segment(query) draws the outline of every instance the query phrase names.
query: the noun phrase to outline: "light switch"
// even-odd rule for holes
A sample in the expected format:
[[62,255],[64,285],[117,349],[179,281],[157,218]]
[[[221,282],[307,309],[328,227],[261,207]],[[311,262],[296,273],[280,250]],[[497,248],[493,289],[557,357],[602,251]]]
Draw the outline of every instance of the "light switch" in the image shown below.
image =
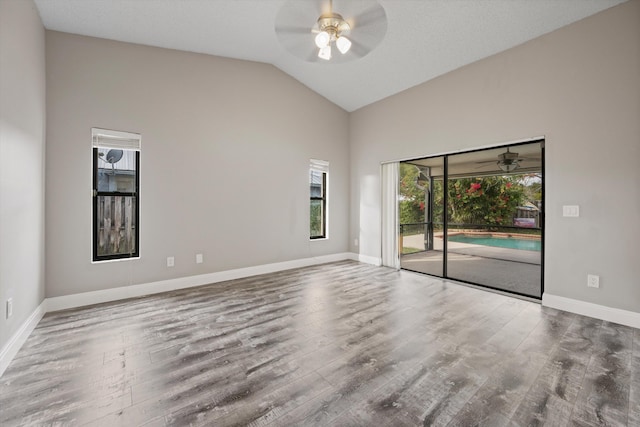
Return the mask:
[[567,205],[563,206],[563,217],[579,217],[579,206],[577,205]]

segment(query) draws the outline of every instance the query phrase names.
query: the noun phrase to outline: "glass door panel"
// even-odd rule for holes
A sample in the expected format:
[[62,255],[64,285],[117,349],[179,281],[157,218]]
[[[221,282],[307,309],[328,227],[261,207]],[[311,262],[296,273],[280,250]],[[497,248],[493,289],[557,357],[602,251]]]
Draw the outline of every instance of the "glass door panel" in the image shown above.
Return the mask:
[[449,168],[447,183],[448,187],[447,277],[536,298],[541,298],[541,232],[540,223],[542,173],[541,143],[535,143],[511,147],[478,151],[448,156]]
[[444,158],[438,157],[400,164],[399,210],[400,226],[400,254],[401,268],[442,277],[444,264],[443,245],[443,192]]

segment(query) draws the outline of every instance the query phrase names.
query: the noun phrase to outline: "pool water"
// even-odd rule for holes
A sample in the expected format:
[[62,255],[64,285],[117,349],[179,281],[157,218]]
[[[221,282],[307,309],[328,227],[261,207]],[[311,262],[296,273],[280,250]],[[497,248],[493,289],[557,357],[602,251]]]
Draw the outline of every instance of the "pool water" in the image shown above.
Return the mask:
[[539,251],[541,250],[541,240],[531,240],[511,238],[498,238],[482,236],[473,236],[460,234],[458,235],[450,236],[447,241],[454,242],[465,243],[489,246],[506,248],[522,250]]

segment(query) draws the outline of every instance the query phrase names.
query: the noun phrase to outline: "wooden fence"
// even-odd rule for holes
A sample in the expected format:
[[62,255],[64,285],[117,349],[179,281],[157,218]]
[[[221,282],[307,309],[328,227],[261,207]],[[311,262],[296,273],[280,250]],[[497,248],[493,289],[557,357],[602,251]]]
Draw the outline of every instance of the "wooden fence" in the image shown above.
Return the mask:
[[102,256],[107,255],[132,253],[136,251],[135,230],[136,227],[134,214],[136,201],[134,196],[98,196],[98,210],[97,214],[98,224],[98,255]]

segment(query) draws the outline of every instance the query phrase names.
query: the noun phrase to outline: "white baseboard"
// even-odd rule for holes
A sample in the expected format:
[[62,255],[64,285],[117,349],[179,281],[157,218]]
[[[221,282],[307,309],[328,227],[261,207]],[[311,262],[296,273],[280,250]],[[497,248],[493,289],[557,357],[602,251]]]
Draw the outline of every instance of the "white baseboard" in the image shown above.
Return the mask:
[[46,312],[46,300],[40,304],[9,340],[0,352],[0,378],[8,366],[42,318]]
[[355,256],[353,259],[360,262],[365,263],[376,266],[381,266],[382,262],[381,258],[377,257],[368,256],[360,254],[354,254]]
[[640,329],[640,313],[608,307],[600,305],[564,297],[543,293],[542,304],[545,306],[570,312],[595,318]]
[[163,292],[199,286],[225,281],[232,280],[264,274],[338,261],[354,259],[354,253],[339,253],[334,254],[281,262],[199,275],[179,278],[128,286],[48,298],[46,302],[46,311],[51,312],[95,304],[131,298]]

